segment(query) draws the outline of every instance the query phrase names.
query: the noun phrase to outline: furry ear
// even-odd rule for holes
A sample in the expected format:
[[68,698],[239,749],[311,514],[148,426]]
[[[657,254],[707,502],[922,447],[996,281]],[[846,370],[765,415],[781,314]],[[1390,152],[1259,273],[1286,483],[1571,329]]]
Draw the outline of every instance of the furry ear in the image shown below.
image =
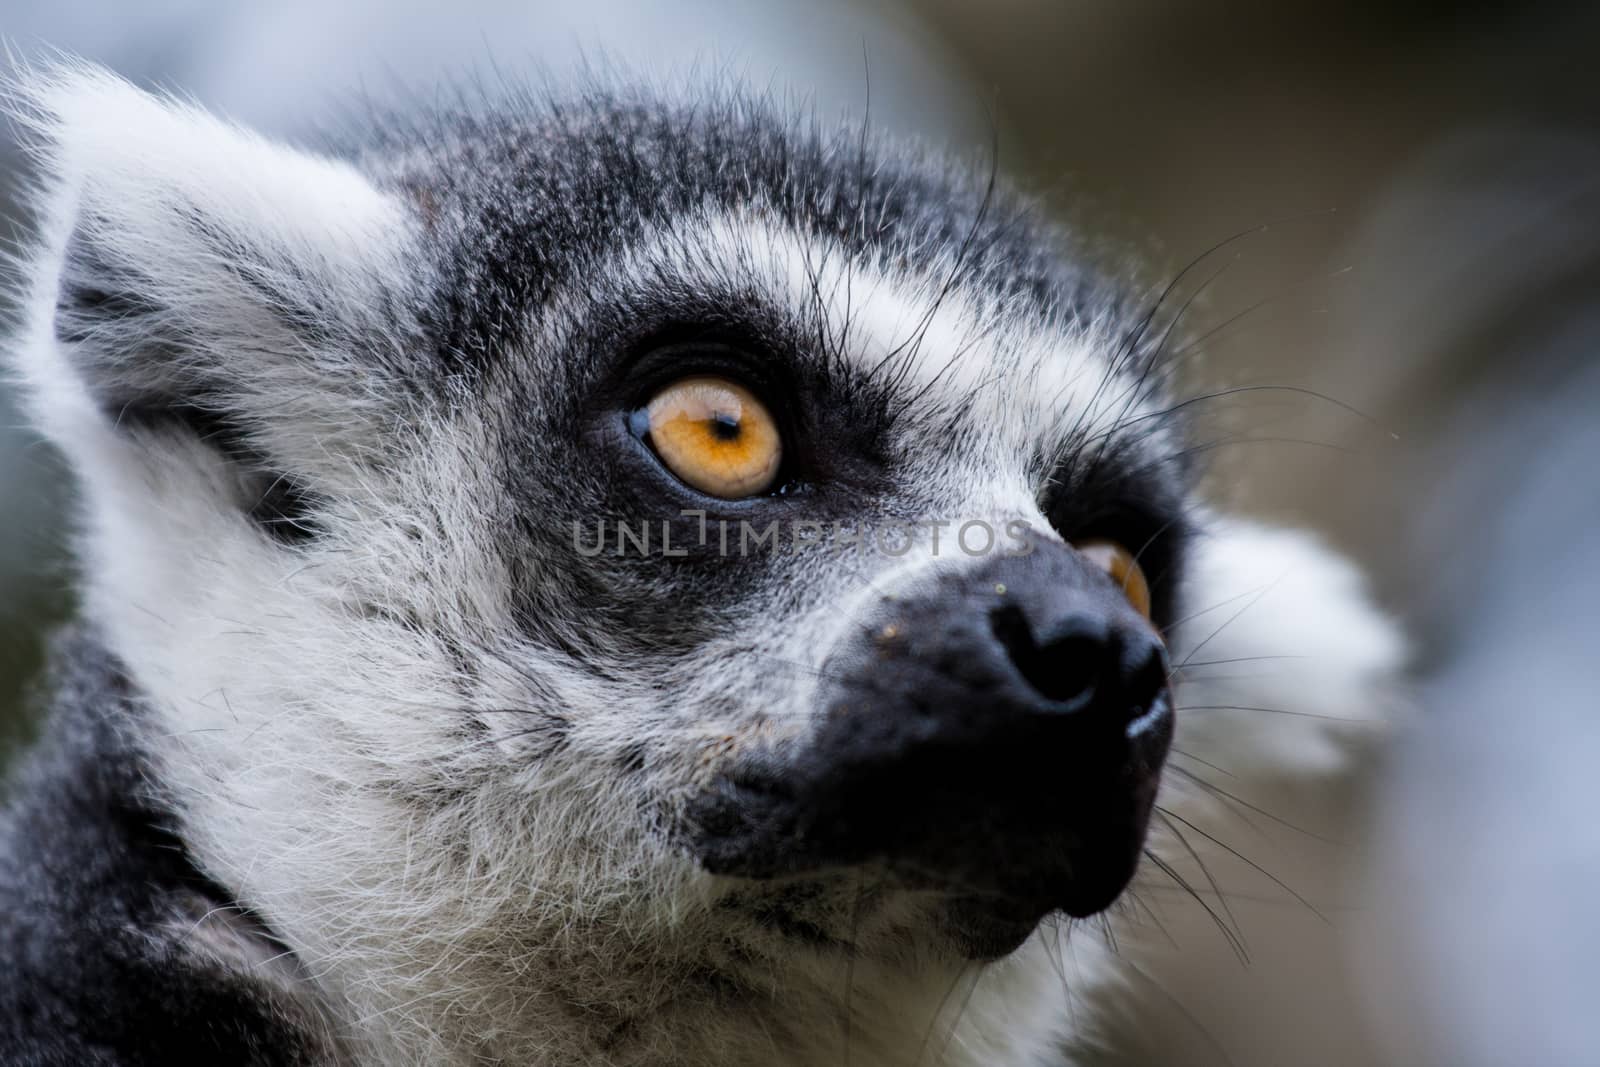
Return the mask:
[[1305,532],[1213,516],[1202,523],[1179,621],[1169,634],[1179,709],[1179,746],[1188,753],[1232,771],[1293,775],[1337,770],[1347,755],[1342,740],[1352,732],[1380,730],[1398,708],[1398,678],[1406,652],[1398,628],[1370,601],[1357,568]]
[[62,65],[22,73],[11,88],[12,107],[39,163],[39,240],[23,265],[33,288],[17,357],[45,430],[60,441],[85,430],[80,420],[96,417],[116,427],[175,420],[195,426],[204,437],[247,441],[249,451],[312,462],[355,432],[414,354],[417,220],[400,197],[381,190],[347,164],[273,144],[183,103],[151,95],[96,67]]

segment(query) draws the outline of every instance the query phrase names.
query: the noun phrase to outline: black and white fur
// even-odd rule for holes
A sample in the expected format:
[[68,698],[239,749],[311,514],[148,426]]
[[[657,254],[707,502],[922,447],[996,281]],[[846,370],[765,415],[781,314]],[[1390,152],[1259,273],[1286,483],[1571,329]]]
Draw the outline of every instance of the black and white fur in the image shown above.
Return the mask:
[[[1177,703],[1301,712],[1179,714],[1180,749],[1242,773],[1323,773],[1340,758],[1331,720],[1372,717],[1400,652],[1350,568],[1304,535],[1217,516],[1199,501],[1142,303],[1086,266],[1087,251],[984,180],[850,130],[822,132],[737,93],[510,95],[502,102],[381,122],[349,150],[296,151],[92,69],[60,66],[25,76],[15,105],[41,161],[39,234],[20,262],[26,306],[9,350],[38,426],[69,458],[80,479],[84,624],[63,643],[53,712],[41,749],[16,780],[0,861],[0,1059],[27,1064],[213,1062],[643,1064],[1021,1064],[1051,1061],[1076,1018],[1067,1000],[1117,978],[1114,965],[1061,948],[1099,928],[1047,922],[1020,950],[975,972],[928,920],[925,900],[847,871],[806,891],[706,874],[683,841],[685,805],[742,749],[803,735],[826,654],[879,601],[961,558],[830,554],[820,548],[723,561],[575,557],[571,523],[674,515],[683,502],[616,453],[594,419],[628,389],[628,357],[662,337],[731,336],[766,359],[816,433],[813,491],[727,509],[782,521],[1024,520],[1047,538],[1096,521],[1157,522],[1169,557],[1156,577],[1174,663],[1266,657],[1244,681],[1180,670]],[[1197,804],[1169,777],[1164,806]]]

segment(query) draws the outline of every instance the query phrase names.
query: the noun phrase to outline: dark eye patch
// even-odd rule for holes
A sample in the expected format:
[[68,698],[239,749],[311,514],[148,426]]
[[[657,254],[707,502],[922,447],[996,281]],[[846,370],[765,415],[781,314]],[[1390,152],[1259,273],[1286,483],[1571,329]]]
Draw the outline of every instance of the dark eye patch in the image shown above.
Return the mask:
[[1039,504],[1056,532],[1070,543],[1104,538],[1126,547],[1147,576],[1151,588],[1152,618],[1159,627],[1170,623],[1188,541],[1192,534],[1186,502],[1187,492],[1179,472],[1165,464],[1155,463],[1142,450],[1110,448],[1084,455],[1080,450],[1057,464],[1047,482]]
[[[642,438],[646,425],[642,410],[654,393],[681,379],[700,376],[725,378],[750,390],[773,417],[785,447],[782,465],[769,494],[774,504],[803,498],[818,514],[803,516],[827,521],[870,505],[870,495],[893,489],[884,466],[889,429],[882,397],[852,377],[853,371],[791,310],[766,306],[744,294],[701,292],[689,300],[658,308],[636,293],[621,319],[608,314],[591,337],[603,340],[595,355],[610,366],[592,385],[590,424],[618,421],[632,438]],[[708,428],[722,440],[737,440],[745,429],[735,420],[719,420]],[[687,497],[674,506],[724,508],[727,503]]]

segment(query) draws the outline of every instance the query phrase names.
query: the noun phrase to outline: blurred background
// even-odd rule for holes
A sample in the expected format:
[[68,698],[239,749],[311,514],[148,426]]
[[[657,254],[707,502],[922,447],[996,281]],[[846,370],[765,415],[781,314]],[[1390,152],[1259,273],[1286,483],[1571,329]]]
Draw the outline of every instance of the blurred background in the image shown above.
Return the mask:
[[[60,0],[48,6],[4,0],[0,28],[22,57],[49,45],[98,60],[143,83],[176,88],[247,123],[293,138],[363,98],[382,99],[466,70],[516,72],[613,61],[649,73],[719,68],[812,102],[822,116],[869,105],[875,122],[998,164],[1069,222],[1103,236],[1108,260],[1145,263],[1151,291],[1198,260],[1168,307],[1187,306],[1176,336],[1193,387],[1289,385],[1328,397],[1252,390],[1198,406],[1213,492],[1235,508],[1313,527],[1367,566],[1379,598],[1413,633],[1419,712],[1338,787],[1242,793],[1211,829],[1241,854],[1206,854],[1222,924],[1176,890],[1123,952],[1137,968],[1127,1011],[1116,1012],[1094,1064],[1599,1064],[1600,925],[1588,907],[1600,892],[1599,721],[1590,637],[1600,631],[1599,339],[1600,19],[1578,4],[1402,4],[1363,0],[1207,4],[1065,0],[676,0],[455,0],[447,4]],[[26,694],[49,627],[70,613],[72,569],[62,536],[72,488],[55,458],[26,433],[0,385],[0,760],[29,734]],[[14,197],[27,169],[10,139],[0,138],[0,202],[16,236],[28,225]]]

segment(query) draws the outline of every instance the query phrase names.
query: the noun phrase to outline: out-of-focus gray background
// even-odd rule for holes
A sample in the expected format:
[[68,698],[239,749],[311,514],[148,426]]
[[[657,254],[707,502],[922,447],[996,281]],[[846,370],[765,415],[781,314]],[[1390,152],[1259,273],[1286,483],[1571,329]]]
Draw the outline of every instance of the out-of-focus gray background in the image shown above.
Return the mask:
[[[1306,387],[1354,407],[1257,391],[1201,407],[1214,490],[1233,506],[1315,527],[1370,568],[1380,599],[1415,630],[1421,715],[1367,772],[1339,788],[1244,798],[1263,809],[1233,844],[1316,906],[1313,911],[1253,866],[1224,854],[1209,858],[1249,955],[1242,961],[1198,908],[1174,900],[1163,931],[1124,948],[1144,974],[1107,1064],[1600,1063],[1589,961],[1600,947],[1586,906],[1600,887],[1588,757],[1600,754],[1584,645],[1598,627],[1595,450],[1598,238],[1590,234],[1600,197],[1600,21],[1575,4],[1396,4],[1367,0],[1206,4],[1064,0],[688,0],[684,2],[458,0],[435,4],[64,0],[46,7],[0,2],[0,28],[22,56],[48,44],[99,60],[142,82],[172,86],[251,124],[292,136],[359,95],[379,98],[453,71],[618,62],[650,72],[715,65],[814,100],[822,113],[865,103],[880,123],[981,155],[998,144],[1000,165],[1063,215],[1169,276],[1222,239],[1244,234],[1194,277],[1228,266],[1186,315],[1193,382]],[[39,660],[42,633],[71,609],[71,570],[61,536],[70,488],[56,462],[24,433],[0,389],[0,756],[28,731],[21,695]],[[0,139],[0,190],[14,190],[26,164]]]

